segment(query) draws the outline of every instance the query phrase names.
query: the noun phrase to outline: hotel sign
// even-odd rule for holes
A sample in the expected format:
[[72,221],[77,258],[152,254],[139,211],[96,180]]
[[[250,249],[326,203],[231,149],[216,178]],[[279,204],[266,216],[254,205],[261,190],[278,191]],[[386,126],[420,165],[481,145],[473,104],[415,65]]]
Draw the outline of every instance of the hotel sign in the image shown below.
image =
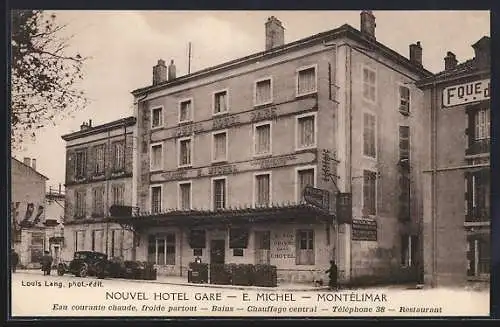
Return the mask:
[[321,189],[308,186],[304,188],[303,195],[306,202],[317,207],[327,210],[329,209],[329,192],[326,190]]
[[377,220],[359,219],[352,219],[352,240],[361,241],[377,241]]
[[485,79],[477,81],[461,84],[448,87],[443,90],[443,107],[450,107],[475,102],[486,100],[490,100],[490,79]]

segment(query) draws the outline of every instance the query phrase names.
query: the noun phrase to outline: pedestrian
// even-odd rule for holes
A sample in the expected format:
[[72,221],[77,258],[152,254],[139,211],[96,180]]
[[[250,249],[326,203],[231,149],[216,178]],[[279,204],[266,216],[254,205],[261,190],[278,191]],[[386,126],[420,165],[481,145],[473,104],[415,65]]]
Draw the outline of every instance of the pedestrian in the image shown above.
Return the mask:
[[52,266],[53,259],[48,250],[43,253],[45,253],[41,260],[42,268],[43,273],[44,271],[44,275],[50,275]]
[[14,249],[11,249],[11,268],[13,273],[17,272],[16,271],[17,266],[19,262],[19,257],[17,253]]
[[197,264],[201,264],[202,262],[201,258],[198,256],[197,255],[194,262]]
[[328,274],[329,278],[329,288],[330,290],[337,289],[337,281],[338,269],[336,264],[334,260],[331,260],[330,263],[330,268],[325,272]]

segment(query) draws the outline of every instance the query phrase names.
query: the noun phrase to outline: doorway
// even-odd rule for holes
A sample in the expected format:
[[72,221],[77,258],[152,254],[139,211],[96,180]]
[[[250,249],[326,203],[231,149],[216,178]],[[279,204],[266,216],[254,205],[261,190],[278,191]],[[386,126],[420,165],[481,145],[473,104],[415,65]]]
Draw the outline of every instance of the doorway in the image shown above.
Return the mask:
[[225,240],[211,240],[210,255],[210,263],[213,264],[224,264],[225,262]]
[[255,260],[256,264],[270,264],[270,231],[255,231]]

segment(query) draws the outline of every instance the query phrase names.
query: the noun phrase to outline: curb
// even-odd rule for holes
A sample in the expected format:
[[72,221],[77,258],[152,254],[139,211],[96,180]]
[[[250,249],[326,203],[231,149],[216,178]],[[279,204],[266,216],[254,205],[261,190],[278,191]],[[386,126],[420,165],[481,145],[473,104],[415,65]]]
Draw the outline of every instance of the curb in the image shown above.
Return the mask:
[[[254,290],[257,291],[268,291],[291,292],[309,292],[326,291],[329,289],[327,287],[319,288],[290,288],[268,287],[249,286],[227,285],[208,284],[206,283],[201,284],[195,283],[190,283],[174,282],[155,280],[138,280],[118,278],[105,278],[104,280],[113,280],[130,282],[137,283],[142,283],[159,284],[181,286],[202,287],[207,288],[226,289],[230,289],[244,291]],[[28,274],[32,274],[32,272],[39,271],[38,269],[28,269],[26,270],[17,270],[16,274],[21,273]]]

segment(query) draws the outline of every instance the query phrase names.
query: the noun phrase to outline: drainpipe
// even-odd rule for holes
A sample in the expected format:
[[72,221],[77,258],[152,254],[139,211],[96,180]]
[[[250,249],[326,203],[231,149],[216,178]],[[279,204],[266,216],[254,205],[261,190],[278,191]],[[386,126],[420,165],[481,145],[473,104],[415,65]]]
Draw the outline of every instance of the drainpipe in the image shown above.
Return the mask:
[[437,205],[437,191],[436,187],[437,183],[437,118],[437,94],[436,83],[434,80],[431,95],[431,124],[432,128],[431,137],[431,162],[432,166],[431,187],[431,233],[432,243],[431,250],[432,273],[431,286],[436,287],[437,253],[437,233],[436,229],[437,225],[436,217]]

